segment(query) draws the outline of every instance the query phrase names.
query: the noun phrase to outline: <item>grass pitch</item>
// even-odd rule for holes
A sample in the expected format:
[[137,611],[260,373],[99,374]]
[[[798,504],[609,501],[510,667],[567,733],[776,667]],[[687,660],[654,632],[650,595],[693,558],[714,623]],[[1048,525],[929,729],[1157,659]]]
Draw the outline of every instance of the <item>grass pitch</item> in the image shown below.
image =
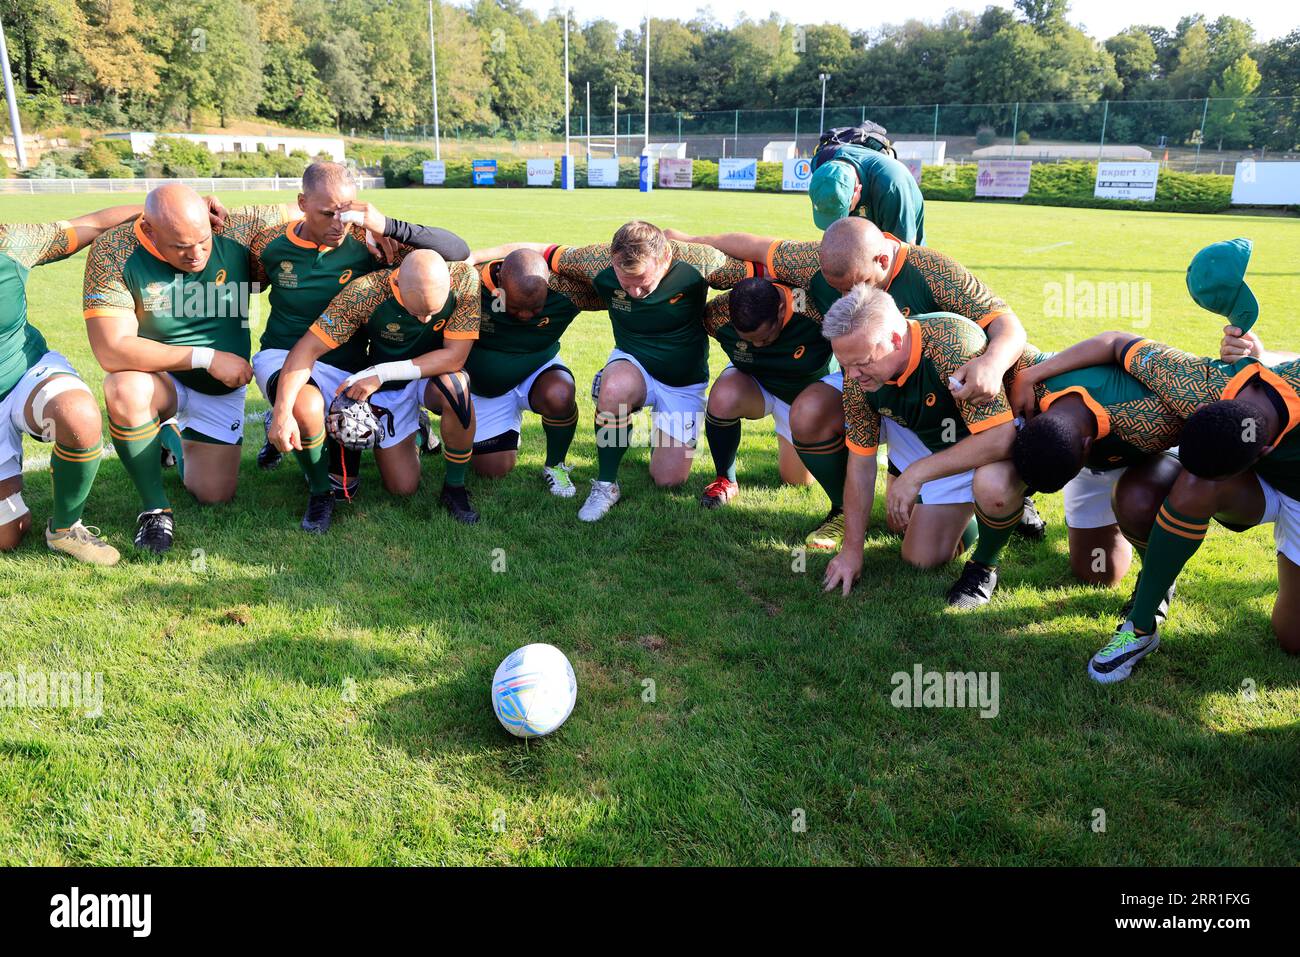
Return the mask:
[[[1184,576],[1162,649],[1118,687],[1090,683],[1084,664],[1112,630],[1135,573],[1115,592],[1077,586],[1069,576],[1059,495],[1039,501],[1052,529],[1044,545],[1012,542],[994,603],[974,615],[948,614],[942,596],[960,566],[923,574],[900,564],[897,539],[873,531],[862,584],[848,600],[820,594],[821,554],[797,572],[792,549],[826,510],[820,490],[779,488],[771,424],[747,424],[739,459],[743,497],[722,512],[702,512],[695,499],[713,473],[704,450],[687,487],[674,494],[653,489],[642,450],[624,460],[624,502],[593,528],[576,521],[577,501],[550,498],[538,477],[544,448],[539,419],[527,417],[518,471],[498,483],[470,480],[484,521],[474,529],[454,525],[435,504],[443,465],[426,458],[421,493],[405,502],[385,496],[368,457],[361,501],[342,509],[323,540],[298,532],[304,487],[292,460],[268,474],[253,465],[262,429],[250,424],[237,502],[221,509],[196,506],[168,473],[178,519],[176,548],[164,562],[129,559],[110,571],[70,565],[48,553],[38,531],[0,563],[0,670],[102,672],[104,714],[0,708],[0,864],[627,864],[1282,864],[1300,861],[1300,663],[1277,650],[1267,623],[1276,585],[1271,529],[1234,535],[1216,527]],[[929,203],[929,243],[966,263],[1012,303],[1038,346],[1057,349],[1101,330],[1126,327],[1192,350],[1216,353],[1220,324],[1189,301],[1182,279],[1190,254],[1209,241],[1246,234],[1257,242],[1249,278],[1265,310],[1259,333],[1279,349],[1298,346],[1289,314],[1300,241],[1295,220]],[[370,194],[391,215],[457,228],[475,246],[522,238],[577,243],[603,240],[630,217],[695,231],[745,229],[796,238],[814,236],[805,197],[626,191],[412,190]],[[524,745],[498,728],[487,698],[493,668],[512,648],[546,640],[568,653],[579,677],[578,708],[558,735]],[[31,274],[32,318],[98,392],[102,375],[91,357],[79,315],[83,254]],[[891,674],[924,670],[999,672],[1000,714],[985,720],[975,710],[893,708]],[[578,376],[582,423],[570,458],[582,495],[596,468],[587,385],[612,345],[607,318],[589,313],[571,327],[562,354]],[[129,554],[137,498],[119,463],[106,460],[85,517]],[[53,220],[124,197],[2,197],[0,220]],[[1139,283],[1128,315],[1078,314],[1091,283]],[[36,467],[24,493],[38,523],[49,517],[50,482]],[[229,206],[272,196],[226,193]],[[49,450],[29,441],[29,469]],[[249,411],[266,407],[251,385]]]

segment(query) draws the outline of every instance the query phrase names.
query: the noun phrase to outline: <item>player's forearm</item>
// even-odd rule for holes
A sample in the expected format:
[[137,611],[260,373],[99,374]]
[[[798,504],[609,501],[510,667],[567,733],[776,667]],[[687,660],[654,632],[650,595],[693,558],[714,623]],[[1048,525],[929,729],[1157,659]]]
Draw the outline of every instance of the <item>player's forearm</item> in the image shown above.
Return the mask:
[[990,463],[1009,459],[1016,432],[1013,422],[1006,422],[981,432],[970,435],[944,450],[919,459],[907,468],[907,473],[918,485],[968,471]]
[[104,372],[113,373],[127,371],[156,372],[172,372],[188,370],[196,367],[196,349],[189,346],[171,345],[136,336],[123,336],[111,339],[98,339],[92,334],[91,339],[92,351]]
[[503,244],[483,249],[472,250],[466,258],[472,263],[477,264],[503,258],[516,250],[525,249],[544,254],[548,249],[552,248],[551,244],[528,242],[516,242]]
[[454,340],[444,345],[444,347],[419,356],[414,361],[420,372],[421,377],[432,377],[458,371],[463,368],[474,340]]
[[725,255],[735,259],[757,262],[762,262],[766,260],[768,250],[776,239],[743,232],[726,233],[696,236],[693,241],[714,247]]
[[[289,352],[282,367],[277,381],[275,406],[275,414],[289,414],[294,407],[299,394],[309,381],[314,362],[329,351],[314,333],[308,332]],[[326,408],[332,400],[334,396],[324,396]]]
[[877,468],[876,455],[861,455],[852,452],[848,458],[844,496],[845,532],[842,549],[854,554],[861,552],[864,546],[874,500]]
[[1100,334],[1061,351],[1019,373],[1031,384],[1038,384],[1053,376],[1095,365],[1113,364],[1120,361],[1119,353],[1124,345],[1139,337],[1132,333],[1114,331]]
[[143,205],[124,205],[99,210],[70,220],[70,224],[76,232],[79,249],[94,241],[97,237],[107,230],[142,214]]
[[1013,312],[1006,312],[995,319],[987,328],[988,344],[984,353],[985,360],[993,365],[1000,377],[1022,357],[1027,341],[1027,336],[1023,325]]
[[437,251],[447,262],[464,261],[471,253],[470,247],[462,238],[449,230],[387,218],[383,235],[412,248]]

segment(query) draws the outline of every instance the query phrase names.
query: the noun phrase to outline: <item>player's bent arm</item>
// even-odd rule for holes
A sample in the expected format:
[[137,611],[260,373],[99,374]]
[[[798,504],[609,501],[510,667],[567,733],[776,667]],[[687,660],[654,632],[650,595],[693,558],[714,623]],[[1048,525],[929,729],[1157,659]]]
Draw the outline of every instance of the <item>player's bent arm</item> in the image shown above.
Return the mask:
[[419,356],[413,360],[421,378],[433,377],[463,369],[464,365],[474,343],[475,339],[444,339],[443,348]]
[[522,249],[526,249],[543,254],[548,250],[552,248],[551,244],[528,242],[515,242],[502,244],[484,249],[471,250],[465,260],[472,264],[478,264],[504,258],[512,252]]
[[948,448],[917,460],[907,467],[893,482],[888,492],[887,509],[891,520],[898,525],[906,525],[921,489],[925,483],[971,470],[990,463],[1010,459],[1016,432],[1014,422],[1007,421],[977,433],[969,435]]
[[[332,346],[311,328],[294,346],[287,355],[278,377],[271,424],[268,430],[268,437],[282,452],[301,448],[301,437],[293,411],[300,393],[310,380],[312,368],[317,360],[329,352]],[[327,406],[332,397],[325,397]]]
[[468,244],[456,234],[443,228],[433,227],[387,218],[381,234],[409,247],[437,251],[447,262],[464,261],[471,253]]
[[1143,337],[1130,332],[1112,331],[1102,333],[1067,348],[1031,366],[1020,373],[1028,385],[1036,385],[1053,376],[1095,365],[1122,363],[1122,351],[1127,344]]
[[85,247],[105,231],[121,223],[143,214],[143,205],[123,205],[99,210],[70,220],[69,224],[76,233],[78,249]]
[[967,362],[955,373],[955,377],[964,383],[963,388],[953,390],[954,398],[965,401],[978,402],[990,401],[1002,388],[1004,375],[1021,357],[1027,343],[1027,337],[1023,325],[1013,312],[1007,311],[998,316],[987,327],[988,344],[981,355]]
[[714,234],[687,237],[674,230],[669,230],[665,233],[672,239],[689,243],[696,243],[711,246],[730,258],[760,263],[765,262],[769,248],[777,239],[748,233],[738,232]]
[[825,591],[840,589],[843,595],[848,595],[861,573],[866,534],[874,501],[877,467],[875,451],[870,454],[851,453],[847,465],[844,498],[845,532],[841,550],[828,564],[823,581]]
[[127,371],[160,372],[182,371],[202,366],[204,354],[195,347],[166,344],[138,336],[138,323],[134,316],[126,313],[95,316],[87,320],[87,332],[93,355],[104,371],[110,373]]

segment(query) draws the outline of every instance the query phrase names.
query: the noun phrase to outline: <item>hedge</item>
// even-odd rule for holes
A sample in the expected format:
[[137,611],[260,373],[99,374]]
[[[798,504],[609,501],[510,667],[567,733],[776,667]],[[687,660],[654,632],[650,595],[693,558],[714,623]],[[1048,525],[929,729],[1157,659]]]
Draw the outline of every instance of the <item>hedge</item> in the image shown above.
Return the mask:
[[[1083,161],[1054,164],[1035,163],[1032,168],[1029,193],[1020,200],[975,200],[976,164],[924,167],[921,186],[923,195],[928,200],[969,201],[1174,212],[1211,213],[1230,209],[1233,176],[1161,170],[1154,202],[1095,199],[1093,195],[1097,164]],[[381,166],[387,187],[422,186],[422,162],[433,159],[433,151],[422,148],[403,148],[383,154]],[[496,187],[526,187],[526,160],[497,160]],[[783,164],[758,162],[756,192],[782,193]],[[717,190],[718,162],[696,159],[693,171],[693,189]],[[471,160],[446,160],[446,187],[467,187],[471,185]],[[620,159],[619,188],[638,187],[638,158],[626,157]],[[587,189],[585,157],[575,159],[575,187]]]

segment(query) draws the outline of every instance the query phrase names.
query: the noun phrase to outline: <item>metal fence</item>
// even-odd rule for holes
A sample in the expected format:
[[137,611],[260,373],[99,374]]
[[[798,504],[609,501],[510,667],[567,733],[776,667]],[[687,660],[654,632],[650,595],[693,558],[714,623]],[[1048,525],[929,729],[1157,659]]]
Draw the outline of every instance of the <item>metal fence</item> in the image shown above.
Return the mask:
[[[0,179],[0,194],[65,194],[118,192],[127,193],[147,192],[159,186],[170,183],[181,183],[202,192],[229,191],[244,191],[301,190],[301,181],[299,177],[226,178],[211,177],[207,178],[144,178],[122,179],[30,178]],[[385,187],[383,177],[363,176],[358,178],[359,189],[377,189]]]
[[[794,141],[801,155],[810,155],[822,130],[872,120],[886,127],[892,139],[945,144],[946,157],[962,163],[990,156],[1039,160],[1088,159],[1110,158],[1113,147],[1127,147],[1134,159],[1146,154],[1170,168],[1204,172],[1230,172],[1238,159],[1300,159],[1300,96],[1161,100],[1100,100],[1093,102],[1017,102],[965,104],[867,105],[751,110],[657,112],[649,115],[650,142],[685,142],[690,157],[762,156],[762,146],[771,141]],[[588,117],[582,112],[570,116],[571,149],[582,153],[586,139],[617,142],[620,155],[638,154],[646,138],[645,115],[634,108],[615,114]],[[501,144],[517,155],[558,155],[555,144],[563,142],[563,117],[543,129],[525,133],[483,129],[443,130],[443,147]],[[403,131],[381,130],[365,134],[392,141],[432,144],[431,127]]]

